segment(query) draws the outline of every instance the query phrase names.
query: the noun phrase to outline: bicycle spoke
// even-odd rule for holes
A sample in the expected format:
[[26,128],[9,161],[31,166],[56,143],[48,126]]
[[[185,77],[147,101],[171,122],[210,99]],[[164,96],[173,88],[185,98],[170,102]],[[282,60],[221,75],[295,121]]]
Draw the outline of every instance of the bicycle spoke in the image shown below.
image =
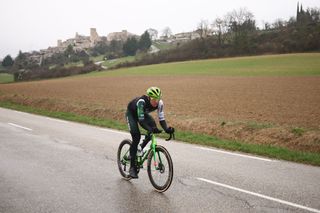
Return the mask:
[[155,154],[152,158],[150,164],[150,175],[152,179],[152,181],[156,186],[156,188],[164,188],[171,183],[170,171],[169,167],[170,167],[168,160],[169,160],[166,154],[163,150],[157,150]]

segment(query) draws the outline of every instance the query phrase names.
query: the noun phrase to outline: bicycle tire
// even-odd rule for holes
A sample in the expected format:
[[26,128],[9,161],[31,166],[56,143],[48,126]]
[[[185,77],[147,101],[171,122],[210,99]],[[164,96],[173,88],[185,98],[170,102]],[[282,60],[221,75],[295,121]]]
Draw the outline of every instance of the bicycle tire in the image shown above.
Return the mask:
[[[132,142],[128,139],[124,139],[120,144],[118,148],[117,157],[118,168],[120,172],[120,173],[124,179],[129,180],[131,179],[131,177],[129,173],[130,165],[130,161],[127,159],[125,159],[126,156],[127,158],[130,153],[129,150],[131,146]],[[129,146],[127,149],[126,146]]]
[[[162,146],[157,146],[156,149],[156,164],[158,168],[156,169],[151,169],[156,166],[154,166],[154,154],[151,150],[148,157],[147,167],[149,179],[151,183],[156,190],[157,191],[162,193],[163,192],[167,190],[170,186],[172,182],[173,178],[173,165],[171,157],[168,151]],[[166,172],[167,169],[168,174],[164,175],[164,179],[163,184],[160,183],[159,178],[156,177],[156,175],[161,175]],[[161,157],[162,165],[161,164],[159,159],[159,155]],[[163,162],[165,159],[167,163]]]

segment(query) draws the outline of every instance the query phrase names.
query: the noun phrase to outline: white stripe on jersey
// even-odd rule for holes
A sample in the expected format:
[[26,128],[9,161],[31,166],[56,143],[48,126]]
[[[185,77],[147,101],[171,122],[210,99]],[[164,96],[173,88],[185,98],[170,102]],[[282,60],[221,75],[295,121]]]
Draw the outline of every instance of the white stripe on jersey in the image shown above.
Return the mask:
[[145,103],[146,102],[142,99],[139,99],[136,104],[137,107],[138,105],[141,101]]
[[161,121],[165,120],[164,112],[163,107],[164,109],[164,104],[162,100],[160,100],[158,104],[158,115],[159,121]]

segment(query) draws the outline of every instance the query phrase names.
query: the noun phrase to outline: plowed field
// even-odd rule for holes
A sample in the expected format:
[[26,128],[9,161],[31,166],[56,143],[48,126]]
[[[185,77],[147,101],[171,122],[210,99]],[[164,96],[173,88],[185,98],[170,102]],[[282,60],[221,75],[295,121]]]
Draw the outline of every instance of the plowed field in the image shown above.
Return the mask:
[[[18,103],[26,104],[50,110],[74,112],[80,114],[115,119],[124,123],[124,114],[127,104],[132,98],[144,94],[147,87],[155,85],[162,89],[165,106],[166,119],[169,124],[179,129],[205,133],[227,139],[234,139],[252,143],[274,144],[292,149],[316,152],[320,152],[320,77],[310,77],[306,76],[292,77],[219,77],[210,75],[166,76],[135,76],[114,76],[67,78],[55,80],[49,80],[34,82],[0,85],[0,100],[11,100]],[[296,129],[303,129],[303,134],[297,134]]]

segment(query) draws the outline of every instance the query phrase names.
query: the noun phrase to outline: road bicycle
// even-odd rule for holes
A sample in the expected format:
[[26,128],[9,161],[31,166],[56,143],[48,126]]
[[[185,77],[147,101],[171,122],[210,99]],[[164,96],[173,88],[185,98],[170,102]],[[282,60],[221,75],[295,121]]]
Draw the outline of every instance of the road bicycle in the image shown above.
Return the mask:
[[[173,176],[173,165],[171,157],[169,153],[165,147],[158,145],[156,140],[155,133],[149,133],[145,135],[145,139],[140,143],[148,143],[151,138],[151,143],[149,148],[140,156],[137,155],[136,159],[137,167],[137,171],[139,174],[140,169],[143,168],[143,164],[147,159],[147,170],[149,179],[154,188],[159,192],[163,192],[167,190],[170,186],[172,182]],[[133,141],[126,139],[120,143],[117,154],[117,161],[119,170],[124,179],[129,180],[132,178],[129,174],[130,162],[130,148]],[[175,138],[174,133],[172,133],[166,141],[168,141]]]

